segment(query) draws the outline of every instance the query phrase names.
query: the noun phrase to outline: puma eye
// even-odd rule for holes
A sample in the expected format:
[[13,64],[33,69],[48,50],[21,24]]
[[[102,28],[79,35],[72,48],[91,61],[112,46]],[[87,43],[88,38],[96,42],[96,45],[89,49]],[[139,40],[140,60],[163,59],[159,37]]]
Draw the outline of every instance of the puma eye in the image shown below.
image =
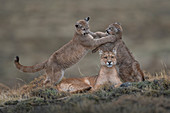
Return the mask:
[[114,56],[111,56],[111,58],[114,58]]
[[112,30],[114,28],[111,27],[108,29]]
[[84,28],[82,28],[82,30],[87,30]]
[[107,56],[103,57],[106,59],[107,59]]

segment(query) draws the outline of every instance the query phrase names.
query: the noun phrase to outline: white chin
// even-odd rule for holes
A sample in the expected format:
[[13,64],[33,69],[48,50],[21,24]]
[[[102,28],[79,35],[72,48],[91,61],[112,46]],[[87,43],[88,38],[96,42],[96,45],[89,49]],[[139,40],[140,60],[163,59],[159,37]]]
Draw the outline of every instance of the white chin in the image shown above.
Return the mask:
[[109,68],[113,66],[114,65],[107,65],[108,68],[109,66]]

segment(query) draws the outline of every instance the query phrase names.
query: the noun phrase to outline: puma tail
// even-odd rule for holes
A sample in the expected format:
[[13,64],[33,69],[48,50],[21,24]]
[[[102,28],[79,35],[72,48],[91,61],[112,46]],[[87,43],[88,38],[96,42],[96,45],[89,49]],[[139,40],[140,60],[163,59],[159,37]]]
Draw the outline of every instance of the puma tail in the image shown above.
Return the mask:
[[47,61],[45,61],[41,63],[31,66],[24,66],[19,63],[19,58],[17,55],[14,61],[15,65],[17,68],[18,69],[22,71],[22,72],[31,73],[37,72],[45,68],[46,66]]

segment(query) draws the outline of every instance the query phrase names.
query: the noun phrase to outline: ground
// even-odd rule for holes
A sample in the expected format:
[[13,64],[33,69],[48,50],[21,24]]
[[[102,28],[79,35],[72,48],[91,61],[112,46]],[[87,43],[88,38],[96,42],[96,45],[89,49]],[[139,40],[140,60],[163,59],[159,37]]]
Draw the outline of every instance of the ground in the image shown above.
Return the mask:
[[[55,112],[64,113],[76,112],[81,113],[102,113],[106,111],[109,113],[115,112],[120,113],[147,113],[145,112],[163,113],[170,112],[170,80],[168,75],[166,76],[152,77],[152,79],[147,80],[143,82],[135,82],[131,83],[128,87],[124,86],[116,88],[113,86],[105,86],[99,90],[95,92],[87,92],[75,94],[60,93],[55,89],[51,87],[47,88],[42,88],[44,87],[38,88],[38,87],[32,90],[29,90],[29,95],[17,95],[17,93],[10,95],[6,95],[7,97],[1,94],[1,98],[0,113],[8,112],[9,113],[18,113],[23,112],[35,113],[39,112],[44,113],[57,113]],[[33,84],[35,82],[31,82],[28,86]]]

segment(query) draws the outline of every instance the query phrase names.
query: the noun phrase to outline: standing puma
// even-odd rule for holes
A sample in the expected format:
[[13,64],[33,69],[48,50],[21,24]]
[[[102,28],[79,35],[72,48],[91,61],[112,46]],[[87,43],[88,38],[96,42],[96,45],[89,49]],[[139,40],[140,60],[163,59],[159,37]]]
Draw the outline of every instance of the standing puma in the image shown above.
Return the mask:
[[64,73],[65,69],[66,69],[77,63],[82,58],[86,55],[88,51],[97,47],[102,44],[109,42],[114,42],[116,38],[113,36],[112,35],[98,39],[93,39],[93,38],[89,33],[89,23],[88,23],[90,18],[88,17],[83,20],[78,20],[75,26],[75,33],[73,39],[66,44],[58,50],[51,55],[49,59],[41,63],[31,66],[24,66],[19,63],[19,57],[17,56],[14,62],[17,68],[23,72],[32,73],[45,69],[46,75],[46,80],[43,82],[45,83],[49,82],[53,84],[58,83],[60,82],[64,75]]
[[[117,35],[117,41],[116,41],[112,43],[107,43],[100,46],[93,50],[92,52],[96,52],[99,49],[106,51],[104,50],[112,50],[114,47],[117,52],[117,63],[119,70],[119,75],[123,81],[124,82],[142,81],[144,81],[144,75],[140,68],[140,64],[135,59],[132,55],[132,54],[129,50],[125,44],[122,39],[122,32],[123,30],[120,24],[116,22],[117,23],[110,24],[106,31],[108,35]],[[101,37],[106,36],[106,33],[98,32],[94,33],[90,32],[94,37]]]
[[123,83],[121,82],[116,69],[116,51],[107,51],[103,52],[102,50],[99,52],[101,56],[101,60],[100,61],[101,65],[99,73],[99,75],[87,77],[77,78],[70,78],[62,80],[57,86],[57,89],[62,92],[68,92],[73,93],[81,91],[91,90],[94,91],[100,88],[102,85],[110,83],[111,84],[117,86]]

